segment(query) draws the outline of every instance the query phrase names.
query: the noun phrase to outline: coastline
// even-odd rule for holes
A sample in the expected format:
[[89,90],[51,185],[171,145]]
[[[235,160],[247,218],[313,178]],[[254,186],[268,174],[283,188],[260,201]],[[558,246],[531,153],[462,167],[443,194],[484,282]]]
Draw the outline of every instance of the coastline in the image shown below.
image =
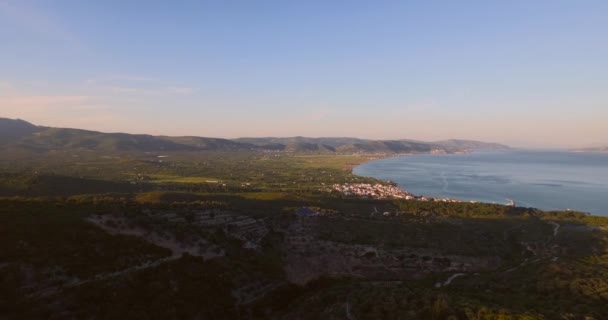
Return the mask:
[[[391,183],[392,183],[405,194],[413,198],[403,198],[407,200],[420,201],[445,202],[468,203],[480,203],[500,205],[514,207],[518,204],[512,199],[505,197],[506,203],[499,203],[480,200],[466,200],[446,197],[423,195],[417,195],[409,191],[402,186],[400,186],[397,182],[390,180],[386,180]],[[358,175],[353,172],[355,167],[361,166],[361,165],[375,161],[380,160],[395,158],[403,156],[426,155],[456,155],[471,154],[475,152],[475,150],[466,150],[462,152],[442,153],[425,152],[427,153],[414,153],[392,154],[389,156],[376,158],[367,160],[355,165],[350,168],[351,174],[362,177],[372,178],[383,182],[383,180],[375,177]]]
[[[375,158],[379,160],[409,155],[419,155],[424,157],[412,161],[409,176],[398,172],[410,167],[406,163],[402,169],[399,165],[399,160],[386,163],[387,168],[383,169],[384,164],[370,166],[358,171],[358,167],[372,161],[363,162],[358,166],[353,167],[352,174],[359,176],[373,178],[378,180],[393,182],[406,192],[412,184],[419,187],[415,190],[411,190],[414,194],[433,195],[437,198],[455,198],[463,202],[474,202],[512,206],[536,208],[547,211],[577,211],[599,216],[608,216],[608,208],[600,201],[608,186],[607,173],[604,158],[597,157],[606,153],[593,152],[581,153],[580,157],[572,158],[567,155],[574,153],[567,151],[521,150],[515,149],[508,153],[496,152],[473,152],[471,161],[465,156],[454,157],[454,160],[429,157],[430,153],[402,154]],[[545,170],[546,165],[569,165],[572,170],[564,171],[564,174],[557,174],[549,169]],[[589,175],[588,169],[590,165],[601,165],[593,175]],[[446,173],[448,177],[444,189],[440,187]],[[516,171],[509,168],[508,164],[520,165]],[[494,166],[504,160],[505,166]],[[584,186],[594,186],[593,190]],[[471,166],[469,160],[476,164]],[[574,195],[576,201],[571,200]]]
[[449,153],[436,153],[432,152],[408,153],[397,153],[375,154],[345,154],[344,156],[368,157],[369,158],[349,165],[344,169],[349,169],[352,174],[354,174],[352,171],[355,167],[374,161],[395,158],[403,156],[428,155],[438,155],[461,154],[468,154],[472,151],[468,151]]
[[[386,154],[384,155],[370,155],[372,156],[366,155],[360,155],[364,157],[368,157],[368,158],[362,161],[356,162],[358,163],[350,164],[348,166],[348,168],[353,175],[354,173],[352,172],[355,167],[371,162],[379,160],[388,159],[406,155],[412,155],[410,154]],[[353,155],[356,156],[360,156],[358,155]]]
[[[386,156],[379,155],[379,156],[364,160],[348,166],[348,169],[352,175],[360,177],[372,178],[383,182],[387,182],[394,188],[400,190],[392,195],[378,197],[379,199],[386,198],[402,199],[416,201],[445,202],[457,203],[462,202],[466,202],[477,203],[482,201],[467,201],[459,199],[443,197],[422,195],[417,195],[408,191],[402,186],[392,180],[384,181],[375,177],[358,175],[353,172],[356,167],[375,161],[400,157],[404,156],[425,155],[436,155],[459,154],[468,154],[472,151],[468,150],[464,152],[452,153],[437,153],[433,152],[419,153],[386,154]],[[357,184],[345,184],[341,185],[334,185],[333,190],[343,193],[347,195],[354,194],[352,189],[360,190],[361,194],[358,195],[382,194],[385,192],[383,185]],[[511,204],[503,204],[501,205],[515,206],[515,202],[509,198]]]

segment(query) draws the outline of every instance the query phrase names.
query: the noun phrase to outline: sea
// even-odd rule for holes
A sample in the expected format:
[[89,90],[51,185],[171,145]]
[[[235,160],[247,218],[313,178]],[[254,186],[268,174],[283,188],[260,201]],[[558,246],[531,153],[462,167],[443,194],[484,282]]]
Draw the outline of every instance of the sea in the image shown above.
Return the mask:
[[354,168],[353,172],[358,175],[396,182],[403,189],[416,195],[457,199],[467,201],[507,204],[512,200],[517,206],[537,208],[547,210],[575,210],[608,217],[608,153],[571,152],[567,151],[509,150],[501,151],[474,152],[467,154],[427,154],[407,155],[377,160],[365,163]]

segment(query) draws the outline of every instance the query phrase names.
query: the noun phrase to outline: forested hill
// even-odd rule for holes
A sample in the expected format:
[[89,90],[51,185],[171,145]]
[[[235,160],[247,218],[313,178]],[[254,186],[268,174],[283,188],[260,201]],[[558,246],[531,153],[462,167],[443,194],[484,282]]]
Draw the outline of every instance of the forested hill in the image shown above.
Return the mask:
[[420,152],[429,152],[436,150],[447,151],[441,145],[424,142],[418,142],[406,140],[375,140],[340,137],[308,138],[310,137],[289,137],[283,138],[269,137],[267,138],[244,138],[234,139],[236,141],[253,144],[263,148],[269,148],[279,150],[300,152],[307,151],[322,151],[351,153],[355,152],[364,153],[397,153]]
[[471,140],[451,139],[449,140],[437,141],[433,143],[449,150],[502,150],[510,149],[510,147],[502,144],[494,143],[490,143]]
[[227,139],[189,136],[181,137],[157,136],[142,134],[108,133],[78,129],[37,126],[23,120],[0,118],[0,147],[4,149],[23,150],[42,152],[59,149],[66,150],[75,149],[108,152],[164,152],[203,151],[272,151],[326,153],[416,153],[439,152],[456,152],[468,150],[489,149],[507,149],[507,146],[492,143],[464,140],[450,140],[434,142],[425,142],[409,140],[377,140],[350,138],[317,138],[299,137],[277,138],[249,138]]
[[44,127],[39,127],[25,121],[18,119],[14,120],[5,118],[0,118],[0,142],[12,139],[17,139],[21,137],[30,135],[36,132],[44,129]]
[[143,152],[158,152],[203,151],[207,150],[224,151],[260,149],[254,145],[236,142],[226,139],[198,137],[177,137],[157,136],[142,134],[108,133],[78,129],[36,126],[25,121],[0,118],[0,147],[5,148],[36,151],[41,152],[60,149],[65,150],[76,149],[109,152],[126,152],[130,151]]

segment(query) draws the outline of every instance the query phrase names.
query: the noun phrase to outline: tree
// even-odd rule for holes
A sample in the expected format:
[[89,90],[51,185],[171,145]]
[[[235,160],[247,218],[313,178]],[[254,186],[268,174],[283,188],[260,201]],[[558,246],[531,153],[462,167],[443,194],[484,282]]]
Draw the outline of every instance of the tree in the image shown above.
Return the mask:
[[433,304],[431,311],[431,315],[432,319],[445,319],[449,312],[449,305],[445,295],[439,295]]

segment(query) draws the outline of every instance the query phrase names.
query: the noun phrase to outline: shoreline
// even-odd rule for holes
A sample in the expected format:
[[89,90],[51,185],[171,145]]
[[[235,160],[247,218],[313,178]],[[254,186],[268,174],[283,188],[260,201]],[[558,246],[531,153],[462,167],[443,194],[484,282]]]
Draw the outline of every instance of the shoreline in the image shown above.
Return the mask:
[[349,169],[351,172],[351,174],[355,174],[351,171],[356,167],[373,161],[388,159],[395,158],[403,156],[428,155],[438,155],[461,154],[466,154],[464,153],[440,153],[424,152],[419,153],[400,153],[394,154],[396,153],[386,154],[355,154],[343,155],[346,156],[351,156],[366,157],[370,158],[353,164],[349,164],[345,169]]
[[[512,199],[505,197],[506,203],[489,202],[481,200],[466,200],[453,198],[449,198],[438,196],[416,195],[410,192],[396,182],[388,179],[388,182],[393,183],[406,194],[415,198],[411,199],[403,198],[407,200],[441,202],[464,203],[479,203],[500,205],[513,207],[517,207],[517,203]],[[396,154],[385,157],[380,157],[373,159],[367,160],[351,167],[351,174],[361,177],[372,178],[380,181],[387,182],[375,177],[369,176],[363,176],[355,174],[353,171],[355,167],[374,161],[395,158],[403,156],[424,155],[455,155],[470,154],[476,152],[473,150],[466,150],[468,151],[453,153],[434,153],[430,152],[424,153],[414,153]]]
[[[545,211],[575,211],[597,216],[608,216],[608,210],[605,210],[597,198],[590,195],[577,203],[559,200],[551,200],[548,196],[552,190],[540,189],[531,182],[522,182],[511,185],[496,186],[488,185],[493,191],[489,193],[483,191],[484,184],[482,180],[477,182],[478,188],[467,195],[466,191],[456,193],[441,189],[439,185],[435,186],[440,171],[450,172],[451,165],[449,161],[438,160],[439,167],[431,166],[425,169],[431,171],[428,180],[433,177],[434,183],[424,188],[426,194],[436,194],[436,196],[430,196],[426,198],[447,198],[451,195],[461,195],[466,199],[455,197],[462,203],[472,202],[510,206],[534,208]],[[372,175],[355,172],[356,167],[352,167],[352,174],[357,176],[371,178],[385,182],[393,183],[403,190],[408,193],[408,177],[397,174],[390,175],[386,174],[381,178],[377,177],[383,175],[381,170]],[[586,192],[575,185],[565,184],[561,193],[576,194]],[[432,153],[416,153],[414,154],[398,154],[375,158],[379,160],[408,155],[428,155]],[[538,198],[532,197],[528,193],[516,192],[518,187],[540,195]],[[516,182],[519,176],[517,172],[504,173]],[[540,176],[539,181],[543,179],[552,179],[556,175],[546,174]],[[424,182],[425,176],[418,176],[419,184]],[[479,173],[479,169],[472,168],[471,174]],[[480,152],[482,160],[474,159],[476,161],[483,161],[485,152]],[[599,152],[585,152],[589,154],[603,154]],[[546,155],[540,154],[540,159],[545,159]],[[500,170],[489,174],[501,174]],[[579,166],[586,163],[584,158]],[[372,161],[365,161],[359,165],[362,165]],[[422,161],[417,165],[423,165],[426,161]],[[469,184],[477,183],[472,179]],[[519,163],[516,157],[513,163]],[[568,151],[561,151],[565,153],[573,153]],[[488,161],[493,161],[491,156]],[[597,183],[604,181],[600,179]],[[604,190],[603,187],[597,191]],[[396,182],[395,180],[401,181],[401,183]],[[510,150],[517,152],[518,150]]]
[[[387,182],[394,187],[401,191],[401,193],[387,198],[411,200],[416,201],[442,202],[459,203],[465,202],[476,203],[482,202],[473,200],[469,201],[452,198],[448,198],[437,196],[415,195],[404,188],[397,183],[391,180],[386,181],[370,176],[362,176],[354,173],[354,168],[370,162],[387,159],[395,158],[404,156],[423,155],[438,155],[461,154],[470,154],[469,150],[461,153],[436,153],[432,152],[418,153],[412,153],[388,154],[385,156],[379,155],[370,159],[365,160],[349,166],[350,173],[359,177],[372,178],[382,182]],[[349,195],[353,187],[358,189],[373,188],[378,188],[367,184],[343,184],[341,185],[334,185],[333,190]],[[500,205],[515,206],[508,204],[502,204]],[[343,193],[348,189],[348,193]],[[367,197],[370,194],[365,193]],[[513,200],[510,202],[514,204]]]

